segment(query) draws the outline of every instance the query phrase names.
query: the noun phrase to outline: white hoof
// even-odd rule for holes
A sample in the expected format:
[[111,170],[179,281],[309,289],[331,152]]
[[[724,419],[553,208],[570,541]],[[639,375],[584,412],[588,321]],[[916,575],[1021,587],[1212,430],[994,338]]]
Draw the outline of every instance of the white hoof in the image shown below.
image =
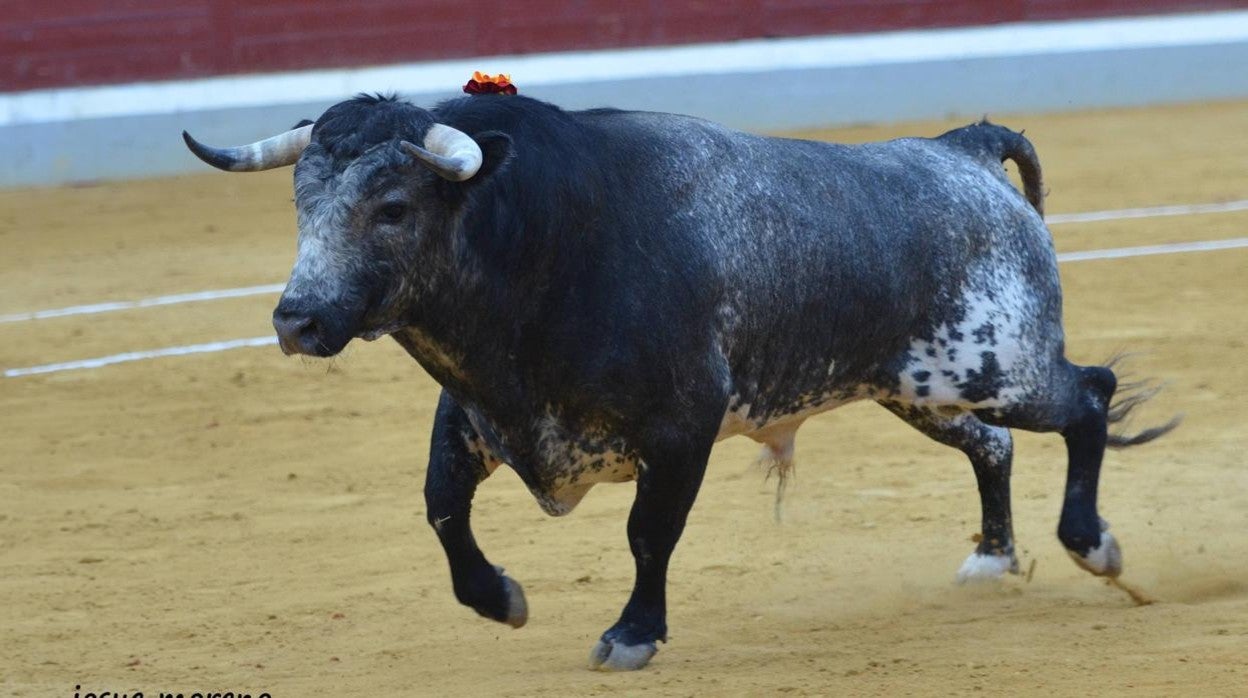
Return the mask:
[[1017,571],[1017,564],[1014,558],[1008,555],[987,555],[976,552],[971,554],[964,562],[957,573],[956,580],[958,584],[994,581],[1000,579],[1008,572]]
[[589,668],[593,670],[606,671],[626,671],[637,670],[645,667],[657,652],[657,646],[654,642],[635,645],[625,645],[612,641],[599,640],[591,652],[589,660]]
[[1087,555],[1081,556],[1072,551],[1068,552],[1077,565],[1091,573],[1100,576],[1115,577],[1119,576],[1122,570],[1122,553],[1113,535],[1103,529],[1099,545],[1089,550]]

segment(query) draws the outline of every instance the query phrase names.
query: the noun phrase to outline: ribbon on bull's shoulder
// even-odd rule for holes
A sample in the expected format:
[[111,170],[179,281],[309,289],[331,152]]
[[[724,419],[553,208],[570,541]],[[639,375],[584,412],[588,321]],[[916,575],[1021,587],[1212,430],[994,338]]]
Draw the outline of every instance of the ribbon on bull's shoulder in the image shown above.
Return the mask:
[[495,76],[475,71],[472,77],[462,88],[465,93],[474,95],[489,94],[517,95],[517,87],[511,83],[509,75],[501,73]]

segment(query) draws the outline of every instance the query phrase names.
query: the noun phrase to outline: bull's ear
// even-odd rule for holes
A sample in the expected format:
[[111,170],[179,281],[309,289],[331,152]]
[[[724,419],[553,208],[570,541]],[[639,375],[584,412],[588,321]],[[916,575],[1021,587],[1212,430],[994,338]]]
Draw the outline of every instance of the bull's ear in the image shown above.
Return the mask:
[[483,182],[497,172],[510,160],[514,153],[513,140],[506,134],[500,131],[491,130],[477,133],[472,135],[473,140],[478,144],[482,151],[482,166],[478,171],[468,182],[469,184]]

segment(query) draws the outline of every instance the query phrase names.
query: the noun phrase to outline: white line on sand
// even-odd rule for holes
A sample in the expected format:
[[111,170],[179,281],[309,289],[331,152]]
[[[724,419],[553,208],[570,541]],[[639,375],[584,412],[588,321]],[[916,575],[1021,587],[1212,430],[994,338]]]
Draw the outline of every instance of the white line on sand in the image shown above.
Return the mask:
[[123,310],[229,298],[233,298],[265,294],[280,293],[286,284],[270,284],[265,285],[237,288],[201,291],[146,298],[133,301],[115,301],[4,315],[0,315],[0,323],[5,323],[79,315],[93,314]]
[[[78,315],[84,315],[150,307],[279,293],[283,290],[285,284],[269,284],[247,287],[193,292],[146,298],[133,301],[117,301],[0,315],[0,324]],[[1046,222],[1050,225],[1096,222],[1117,220],[1243,211],[1248,211],[1248,199],[1225,202],[1163,206],[1048,215]]]
[[1203,214],[1242,211],[1248,210],[1248,199],[1231,201],[1197,204],[1187,204],[1074,213],[1047,215],[1046,222],[1050,225],[1095,222],[1129,219]]
[[1219,240],[1199,241],[1168,244],[1061,253],[1057,255],[1058,261],[1063,262],[1123,258],[1156,255],[1231,249],[1248,247],[1248,237]]
[[[119,363],[169,356],[217,352],[238,348],[277,345],[277,339],[272,336],[265,336],[194,345],[124,353],[110,356],[30,367],[5,370],[4,377],[9,378],[77,369],[94,368]],[[1248,248],[1248,237],[1222,240],[1203,241],[1062,253],[1057,256],[1059,262],[1068,262],[1182,253],[1240,248]]]
[[26,368],[6,369],[3,376],[9,378],[79,369],[96,368],[113,364],[170,356],[176,356],[200,353],[210,353],[245,347],[276,345],[278,341],[274,335],[208,343],[131,352],[96,358],[35,366]]

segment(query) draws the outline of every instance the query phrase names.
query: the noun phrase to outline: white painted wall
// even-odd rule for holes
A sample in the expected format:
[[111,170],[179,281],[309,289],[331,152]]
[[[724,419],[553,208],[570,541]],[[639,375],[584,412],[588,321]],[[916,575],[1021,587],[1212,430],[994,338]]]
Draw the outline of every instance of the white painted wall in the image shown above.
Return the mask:
[[752,41],[677,47],[485,58],[380,67],[0,94],[0,187],[200,172],[206,167],[186,151],[178,134],[185,128],[205,142],[222,145],[251,141],[285,129],[358,92],[398,92],[422,105],[455,95],[474,70],[510,73],[522,93],[572,108],[607,106],[687,113],[758,131],[961,115],[971,118],[988,113],[1061,110],[1248,97],[1248,11],[1002,25],[986,27]]

